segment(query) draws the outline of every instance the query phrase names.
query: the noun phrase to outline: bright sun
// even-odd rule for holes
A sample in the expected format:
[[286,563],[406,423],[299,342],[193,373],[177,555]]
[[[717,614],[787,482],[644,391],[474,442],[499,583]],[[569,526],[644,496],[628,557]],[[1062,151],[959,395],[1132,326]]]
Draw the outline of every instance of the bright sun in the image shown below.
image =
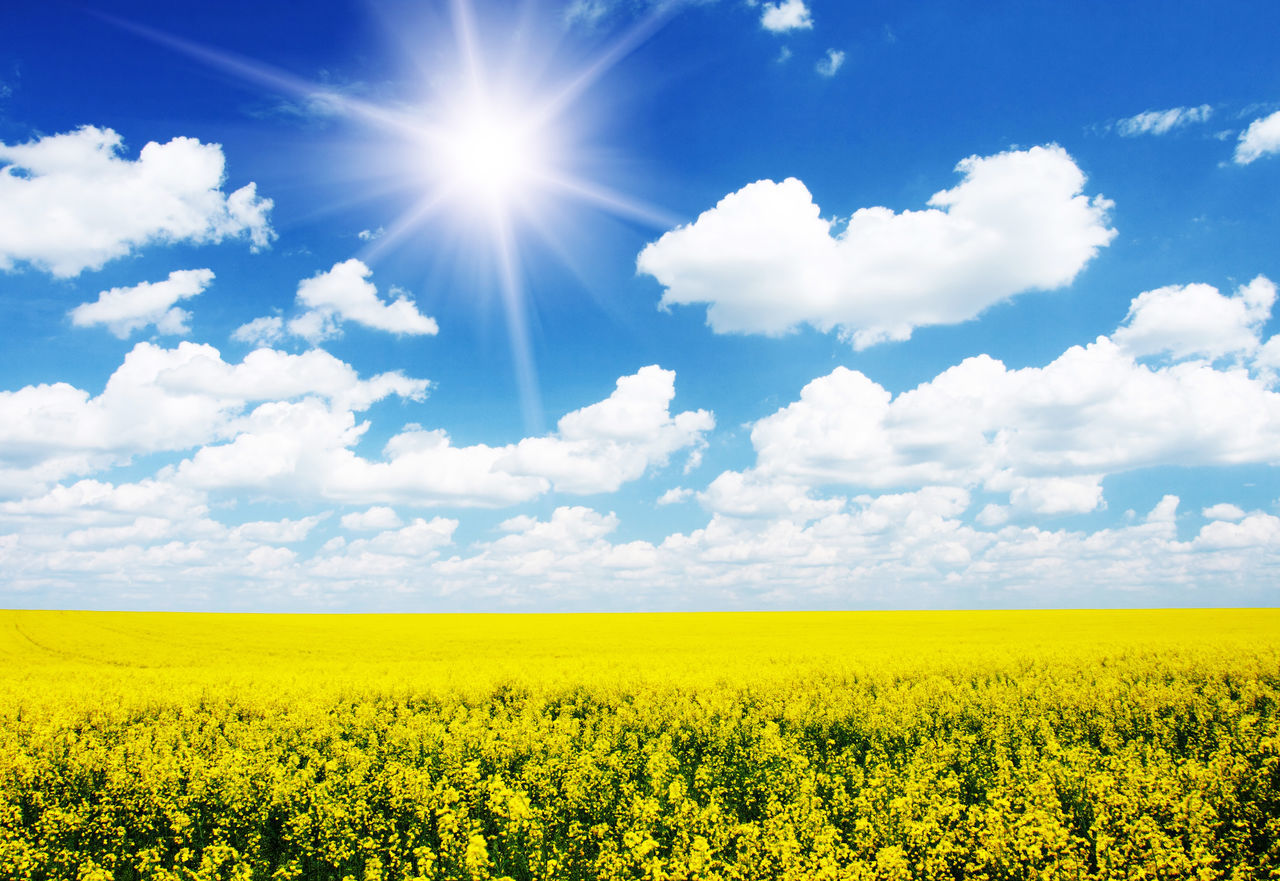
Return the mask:
[[[670,228],[679,220],[574,171],[574,157],[583,155],[574,112],[583,94],[662,25],[678,4],[656,2],[650,12],[597,55],[559,76],[546,61],[561,37],[548,33],[544,42],[519,27],[502,51],[480,33],[472,6],[478,0],[450,0],[457,67],[428,70],[425,100],[386,104],[367,101],[249,60],[147,29],[130,28],[210,64],[300,100],[304,106],[355,121],[386,136],[358,167],[368,170],[371,193],[402,192],[410,203],[372,237],[359,256],[367,262],[415,237],[435,219],[454,232],[454,218],[479,222],[463,225],[468,248],[477,250],[494,271],[507,322],[513,363],[527,427],[534,432],[541,431],[541,409],[520,264],[520,230],[531,229],[559,255],[567,254],[553,227],[558,202],[569,200],[658,228]],[[420,53],[413,26],[401,28],[414,57],[440,57]]]
[[545,135],[530,119],[523,117],[508,106],[481,100],[470,102],[432,134],[428,148],[429,175],[456,199],[479,199],[488,210],[505,210],[528,196],[549,171],[549,158]]

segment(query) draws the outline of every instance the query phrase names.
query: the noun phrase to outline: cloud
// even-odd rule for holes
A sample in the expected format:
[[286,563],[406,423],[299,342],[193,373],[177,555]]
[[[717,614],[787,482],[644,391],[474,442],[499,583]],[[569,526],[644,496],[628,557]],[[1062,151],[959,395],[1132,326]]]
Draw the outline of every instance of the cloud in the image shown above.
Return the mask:
[[1207,121],[1212,114],[1213,108],[1206,103],[1197,107],[1179,107],[1163,110],[1147,111],[1119,121],[1116,125],[1117,132],[1124,137],[1135,137],[1143,135],[1163,135],[1175,129]]
[[[874,490],[949,485],[1007,494],[1013,507],[1045,514],[1092,511],[1104,505],[1101,483],[1105,476],[1147,467],[1280,464],[1280,398],[1264,371],[1254,376],[1241,367],[1215,368],[1210,360],[1225,351],[1250,346],[1250,335],[1239,330],[1262,326],[1275,295],[1269,281],[1260,277],[1229,299],[1204,286],[1162,289],[1135,297],[1127,326],[1087,346],[1074,346],[1046,366],[1012,369],[985,355],[970,358],[897,397],[860,372],[841,367],[803,387],[799,399],[755,423],[750,431],[757,462],[747,473],[723,473],[701,497],[711,509],[745,517],[756,513],[816,516],[808,489],[836,485]],[[1206,324],[1203,336],[1187,336],[1163,319],[1181,308],[1193,308],[1203,315],[1229,314],[1233,320]],[[1137,361],[1137,354],[1172,353],[1173,362],[1155,366]]]
[[1260,333],[1269,316],[1276,297],[1276,287],[1269,279],[1259,276],[1248,284],[1241,286],[1233,297],[1223,297],[1216,288],[1205,284],[1165,287],[1143,293],[1133,300],[1125,324],[1113,334],[1114,341],[1136,355],[1166,354],[1179,359],[1196,356],[1214,359],[1232,354],[1253,352],[1261,344]]
[[1221,503],[1202,509],[1202,515],[1206,518],[1211,520],[1234,521],[1239,521],[1245,517],[1245,511],[1234,504],[1226,503]]
[[665,491],[656,501],[656,505],[663,506],[680,503],[685,501],[694,496],[693,490],[681,487],[674,487]]
[[842,66],[847,55],[844,51],[831,48],[827,50],[825,57],[818,62],[815,69],[819,75],[830,78],[834,76]]
[[1249,164],[1261,157],[1280,152],[1280,110],[1265,117],[1253,121],[1240,136],[1234,154],[1234,162],[1241,165]]
[[25,493],[50,481],[127,463],[140,454],[190,449],[233,435],[249,403],[306,398],[322,409],[343,412],[365,409],[389,395],[421,400],[430,384],[392,371],[362,381],[353,368],[321,350],[295,355],[269,350],[252,351],[239,365],[225,362],[213,346],[182,342],[174,350],[140,342],[128,354],[97,397],[66,383],[27,386],[15,391],[0,391],[0,491]]
[[177,467],[173,478],[185,485],[205,489],[252,489],[294,499],[319,498],[356,504],[396,504],[494,507],[529,501],[551,490],[579,494],[610,492],[642,476],[648,469],[666,464],[671,453],[705,443],[704,436],[715,425],[712,415],[702,410],[671,414],[668,406],[674,395],[674,373],[650,366],[619,380],[611,397],[562,417],[555,433],[505,446],[454,446],[446,431],[409,426],[386,442],[381,460],[370,460],[353,452],[369,425],[356,423],[353,415],[308,401],[264,403],[238,423],[239,432],[229,443],[204,447]]
[[393,287],[394,300],[386,302],[379,298],[376,286],[368,280],[372,270],[361,261],[353,258],[337,263],[331,268],[299,283],[295,302],[304,310],[287,322],[276,316],[259,317],[236,329],[231,336],[235,340],[260,345],[276,343],[286,331],[313,344],[340,335],[343,321],[352,321],[367,327],[400,335],[436,335],[439,327],[434,319],[421,313],[406,293]]
[[782,2],[764,4],[762,8],[761,25],[767,30],[774,33],[784,33],[799,29],[811,29],[813,25],[810,11],[806,6],[803,0],[782,0]]
[[1065,150],[1053,145],[962,160],[956,167],[964,178],[957,187],[934,194],[926,210],[897,213],[882,207],[859,209],[834,236],[835,222],[824,220],[806,187],[799,180],[759,181],[728,196],[689,225],[672,230],[641,250],[636,266],[663,284],[662,306],[707,303],[707,322],[718,333],[784,334],[805,322],[824,332],[835,329],[859,349],[884,341],[908,339],[915,327],[962,322],[1019,293],[1068,285],[1116,232],[1106,226],[1110,201],[1081,194],[1086,178]]
[[262,316],[238,327],[230,334],[233,340],[257,347],[264,347],[274,345],[283,339],[285,335],[283,319],[278,316]]
[[177,301],[201,294],[214,278],[214,273],[208,269],[172,271],[164,282],[142,282],[132,287],[116,288],[101,292],[96,302],[80,304],[69,312],[72,324],[81,327],[103,324],[117,337],[124,339],[137,330],[154,324],[158,333],[179,334],[190,332],[187,324],[190,314],[174,305]]
[[516,475],[531,475],[549,479],[558,491],[581,493],[611,492],[642,475],[650,465],[666,463],[673,452],[703,444],[703,435],[714,427],[714,419],[708,411],[688,411],[672,416],[668,407],[674,396],[674,372],[651,365],[631,376],[620,378],[610,398],[564,416],[559,422],[557,434],[542,438],[527,438],[519,442],[498,464],[503,470]]
[[377,531],[397,528],[403,525],[402,521],[392,508],[384,506],[372,506],[365,511],[346,514],[341,519],[341,525],[344,529],[356,531]]
[[242,538],[250,541],[277,544],[297,543],[305,540],[311,532],[328,514],[320,514],[297,519],[283,518],[277,521],[257,521],[244,523],[234,528],[231,534],[236,538]]
[[220,146],[185,137],[144,145],[137,160],[122,158],[122,138],[112,130],[86,126],[73,132],[48,136],[21,145],[0,144],[0,270],[10,270],[22,262],[63,278],[75,276],[150,244],[186,242],[201,244],[218,243],[228,238],[247,237],[255,251],[266,247],[275,236],[267,217],[273,202],[258,197],[253,183],[224,194],[224,158]]

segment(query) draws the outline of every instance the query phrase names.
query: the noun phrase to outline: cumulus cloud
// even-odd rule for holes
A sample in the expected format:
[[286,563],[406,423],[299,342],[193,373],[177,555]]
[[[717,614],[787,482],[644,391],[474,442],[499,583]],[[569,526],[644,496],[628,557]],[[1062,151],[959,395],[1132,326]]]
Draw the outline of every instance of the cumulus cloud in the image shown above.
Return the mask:
[[430,520],[418,517],[410,524],[384,530],[372,538],[364,538],[349,542],[337,539],[326,546],[323,553],[306,562],[300,576],[312,576],[327,580],[375,584],[386,590],[389,581],[399,590],[408,587],[396,580],[425,576],[424,565],[439,557],[442,549],[452,544],[458,523],[456,519],[438,517]]
[[259,317],[237,328],[231,336],[235,340],[257,345],[271,345],[284,338],[286,332],[314,344],[341,334],[343,322],[351,321],[373,329],[401,335],[434,335],[438,333],[437,321],[421,313],[413,301],[405,292],[393,287],[394,299],[388,302],[380,298],[376,287],[369,279],[373,271],[360,260],[354,258],[337,263],[333,267],[299,283],[295,301],[302,311],[287,321],[277,316]]
[[843,65],[847,54],[844,51],[831,48],[827,50],[825,56],[817,63],[816,68],[817,73],[824,77],[833,77]]
[[395,289],[396,299],[389,303],[380,300],[376,287],[368,280],[372,270],[357,258],[335,264],[331,269],[299,283],[297,302],[309,310],[289,323],[289,330],[313,342],[335,334],[338,322],[349,320],[371,328],[398,334],[433,335],[439,331],[435,320],[420,313],[411,299]]
[[402,526],[402,521],[392,508],[384,506],[373,506],[362,512],[354,512],[344,515],[341,519],[341,526],[345,529],[355,531],[378,531],[392,529]]
[[1280,152],[1280,110],[1265,117],[1253,121],[1241,135],[1234,153],[1234,161],[1239,165],[1249,164],[1262,157]]
[[1232,354],[1251,353],[1261,345],[1260,333],[1269,316],[1276,297],[1276,285],[1265,277],[1259,276],[1251,282],[1240,287],[1233,297],[1223,297],[1215,287],[1204,284],[1165,287],[1142,293],[1132,301],[1125,324],[1112,335],[1115,342],[1136,355],[1167,354],[1178,359],[1197,356],[1213,359]]
[[277,521],[255,521],[242,524],[230,531],[233,537],[261,543],[282,544],[301,542],[306,539],[311,532],[327,515],[321,514],[296,519],[284,518]]
[[777,3],[765,3],[762,8],[761,24],[764,29],[774,33],[783,33],[800,29],[811,29],[813,25],[811,14],[803,0],[783,0]]
[[[808,488],[846,485],[876,490],[945,484],[1007,494],[1011,506],[1045,514],[1092,511],[1105,505],[1101,483],[1107,475],[1161,465],[1194,466],[1280,463],[1280,395],[1269,387],[1269,377],[1239,367],[1215,368],[1213,358],[1257,345],[1257,329],[1266,321],[1275,293],[1269,281],[1259,277],[1228,299],[1205,285],[1163,289],[1135,297],[1127,323],[1114,336],[1072,348],[1046,366],[1012,369],[985,355],[970,358],[897,397],[860,372],[841,367],[803,387],[799,399],[755,423],[750,434],[757,458],[752,470],[722,474],[701,497],[711,509],[745,517],[755,512],[817,515]],[[1168,353],[1173,361],[1157,365],[1141,362],[1138,355]],[[1179,316],[1185,310],[1201,322],[1193,329]]]
[[1234,504],[1226,503],[1220,503],[1204,508],[1201,515],[1210,520],[1235,521],[1242,520],[1245,516],[1245,511]]
[[527,501],[552,490],[580,494],[609,492],[667,462],[672,452],[705,444],[704,436],[715,424],[710,413],[700,410],[672,414],[668,406],[674,395],[674,373],[652,365],[619,380],[611,397],[563,416],[555,433],[503,446],[455,446],[445,431],[409,426],[386,443],[381,461],[364,458],[352,449],[369,427],[350,414],[307,401],[264,403],[239,423],[240,431],[228,444],[206,446],[176,468],[175,480],[204,489],[251,488],[293,498],[320,498],[353,503],[479,506],[502,506]]
[[659,506],[664,506],[681,503],[693,497],[694,493],[693,490],[682,487],[673,487],[663,492],[656,501],[655,504]]
[[247,237],[255,250],[267,247],[274,236],[267,217],[273,202],[259,197],[252,182],[230,193],[224,193],[224,157],[220,146],[185,137],[144,145],[136,161],[122,157],[123,139],[112,130],[86,126],[73,132],[43,137],[24,144],[0,144],[0,270],[10,270],[22,262],[62,278],[75,276],[153,243],[216,243],[233,237]]
[[77,326],[105,325],[113,334],[122,339],[126,338],[135,331],[151,325],[161,334],[180,334],[189,332],[187,324],[191,314],[174,305],[177,301],[201,294],[214,279],[214,273],[208,269],[172,271],[165,281],[141,283],[132,287],[116,288],[101,292],[95,302],[81,304],[70,311],[71,322]]
[[807,188],[798,180],[759,181],[731,194],[691,224],[672,230],[644,248],[637,261],[639,271],[653,276],[664,286],[662,306],[707,303],[707,322],[716,332],[782,334],[805,322],[823,331],[836,329],[860,349],[882,341],[907,339],[915,327],[966,321],[994,304],[1027,290],[1058,288],[1069,283],[1116,233],[1106,225],[1110,201],[1082,194],[1085,176],[1063,148],[1053,145],[964,159],[957,167],[963,178],[957,187],[934,194],[926,210],[897,213],[882,207],[859,209],[836,233],[837,223],[823,219]]
[[703,436],[715,426],[713,416],[703,409],[670,415],[669,405],[674,396],[675,373],[650,364],[633,375],[618,379],[614,392],[607,399],[563,416],[554,435],[521,440],[498,464],[510,474],[538,476],[550,480],[557,490],[578,493],[613,492],[623,483],[639,478],[650,465],[666,464],[672,452],[704,444]]
[[1195,107],[1179,107],[1163,110],[1147,111],[1119,121],[1115,127],[1122,137],[1136,137],[1142,135],[1163,135],[1175,129],[1207,121],[1212,114],[1212,107],[1206,103]]
[[278,316],[262,316],[238,327],[232,332],[231,337],[234,341],[241,342],[257,347],[265,347],[273,345],[283,339],[285,335],[283,319]]
[[66,383],[27,386],[15,391],[0,391],[0,491],[25,492],[48,482],[125,463],[142,454],[189,449],[233,435],[247,405],[260,401],[307,398],[324,410],[361,410],[390,395],[420,400],[430,384],[392,372],[361,380],[352,367],[321,350],[295,355],[269,350],[252,351],[239,365],[223,361],[215,347],[184,342],[172,349],[140,342],[128,354],[97,397]]

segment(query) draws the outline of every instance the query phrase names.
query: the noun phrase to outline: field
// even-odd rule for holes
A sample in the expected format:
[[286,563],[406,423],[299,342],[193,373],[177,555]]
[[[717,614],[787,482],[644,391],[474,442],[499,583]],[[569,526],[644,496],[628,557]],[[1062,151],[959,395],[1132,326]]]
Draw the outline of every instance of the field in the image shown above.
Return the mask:
[[0,877],[16,879],[996,879],[1280,879],[1280,610],[1123,611],[521,616],[314,616],[0,612]]

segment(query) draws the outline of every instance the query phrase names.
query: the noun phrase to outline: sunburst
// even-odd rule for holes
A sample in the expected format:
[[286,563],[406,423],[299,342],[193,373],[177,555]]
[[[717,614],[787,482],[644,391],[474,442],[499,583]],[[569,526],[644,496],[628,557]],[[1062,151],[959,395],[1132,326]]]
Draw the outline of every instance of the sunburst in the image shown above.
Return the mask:
[[459,228],[479,230],[479,242],[496,274],[525,423],[528,430],[541,431],[542,413],[520,255],[521,229],[533,226],[542,238],[555,239],[545,222],[554,200],[585,202],[604,212],[662,229],[675,224],[671,215],[576,171],[571,164],[575,106],[606,73],[664,24],[676,3],[656,3],[649,14],[586,63],[549,82],[540,64],[529,70],[507,63],[491,65],[492,47],[484,45],[470,0],[452,0],[449,10],[453,40],[451,66],[430,72],[431,89],[406,104],[382,104],[358,98],[258,62],[132,23],[111,19],[117,24],[251,82],[344,117],[378,133],[381,145],[373,162],[385,178],[378,191],[397,186],[411,191],[408,206],[384,225],[384,232],[358,256],[368,261],[418,238],[429,224],[443,219]]

